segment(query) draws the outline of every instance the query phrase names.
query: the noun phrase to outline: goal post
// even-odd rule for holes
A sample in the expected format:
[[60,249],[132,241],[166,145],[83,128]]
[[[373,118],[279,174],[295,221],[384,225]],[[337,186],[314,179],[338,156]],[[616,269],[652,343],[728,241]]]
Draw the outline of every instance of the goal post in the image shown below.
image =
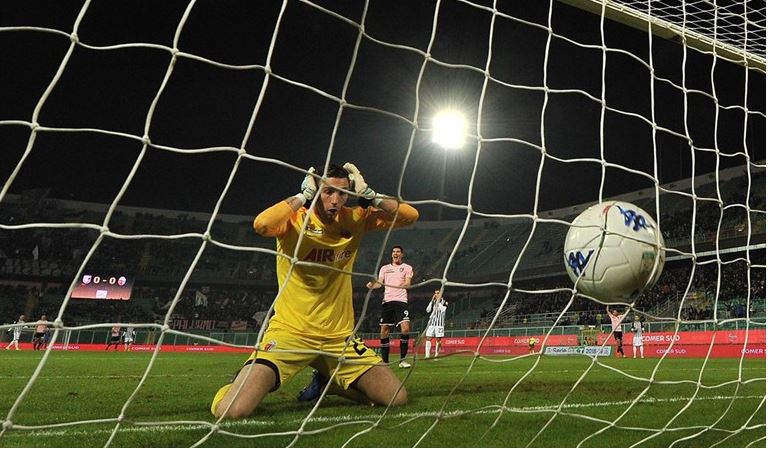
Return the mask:
[[653,35],[689,46],[703,52],[713,53],[731,62],[753,68],[765,73],[766,68],[765,23],[765,12],[753,7],[754,2],[729,2],[727,6],[718,5],[716,1],[697,0],[689,1],[596,0],[557,0],[644,32],[650,31]]

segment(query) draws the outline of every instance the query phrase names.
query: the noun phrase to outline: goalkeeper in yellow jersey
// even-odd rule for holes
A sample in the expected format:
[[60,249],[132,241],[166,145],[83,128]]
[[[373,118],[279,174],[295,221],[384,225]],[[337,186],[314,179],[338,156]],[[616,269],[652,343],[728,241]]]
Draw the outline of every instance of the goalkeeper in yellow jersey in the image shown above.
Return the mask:
[[[352,334],[354,324],[351,273],[362,237],[367,231],[387,229],[394,221],[395,228],[412,224],[418,219],[418,211],[409,205],[378,195],[369,187],[355,165],[347,163],[342,167],[331,165],[322,180],[310,169],[301,186],[301,192],[264,210],[254,219],[253,228],[261,235],[276,238],[278,287],[282,288],[275,302],[273,315],[257,351],[253,352],[230,384],[224,386],[216,393],[210,409],[216,417],[236,418],[250,415],[259,405],[267,393],[276,390],[308,365],[317,370],[310,388],[314,389],[312,396],[318,396],[328,380],[332,382],[329,391],[363,403],[403,405],[407,402],[407,394],[399,379],[377,354]],[[349,190],[375,207],[345,207],[349,194],[340,189]],[[319,194],[312,209],[303,206]],[[294,253],[301,264],[290,266]],[[343,361],[338,371],[334,373],[343,354]],[[304,221],[308,215],[309,220],[303,232]]]

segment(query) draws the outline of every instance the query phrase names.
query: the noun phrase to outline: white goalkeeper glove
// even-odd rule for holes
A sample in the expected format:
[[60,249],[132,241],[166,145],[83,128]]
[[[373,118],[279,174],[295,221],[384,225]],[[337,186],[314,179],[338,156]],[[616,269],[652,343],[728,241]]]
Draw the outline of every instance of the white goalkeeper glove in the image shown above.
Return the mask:
[[315,171],[314,167],[310,167],[307,174],[301,184],[301,193],[297,197],[301,196],[307,201],[312,201],[317,192],[317,181],[313,175]]
[[383,198],[378,197],[375,191],[368,186],[358,168],[354,164],[347,162],[342,167],[348,171],[352,189],[358,196],[373,201],[374,206],[378,206],[383,200]]

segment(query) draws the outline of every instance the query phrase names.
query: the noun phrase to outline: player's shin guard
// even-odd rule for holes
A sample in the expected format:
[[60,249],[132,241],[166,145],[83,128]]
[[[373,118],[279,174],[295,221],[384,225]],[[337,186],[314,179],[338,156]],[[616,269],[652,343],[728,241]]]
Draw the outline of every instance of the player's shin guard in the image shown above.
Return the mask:
[[385,363],[389,363],[389,359],[390,341],[389,337],[385,337],[387,338],[381,338],[380,342],[381,352],[381,356],[382,358]]
[[432,344],[431,345],[431,340],[427,339],[426,343],[425,344],[425,358],[429,358]]
[[440,349],[441,343],[440,341],[437,341],[435,347],[435,351],[434,356],[437,357],[439,353]]
[[403,333],[402,335],[401,333],[400,348],[400,354],[402,360],[406,357],[408,350],[408,346],[409,334],[407,334]]

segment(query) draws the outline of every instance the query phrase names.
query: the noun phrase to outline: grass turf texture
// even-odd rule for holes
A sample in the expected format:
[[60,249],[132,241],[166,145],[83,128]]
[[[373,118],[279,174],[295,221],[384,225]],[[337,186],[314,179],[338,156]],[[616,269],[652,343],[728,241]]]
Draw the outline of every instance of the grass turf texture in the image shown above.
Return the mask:
[[[435,360],[417,360],[406,382],[410,401],[406,407],[393,408],[362,406],[333,395],[325,398],[296,441],[297,447],[404,447],[417,445],[431,447],[523,447],[529,444],[539,447],[572,447],[580,444],[589,447],[627,447],[651,436],[639,446],[660,448],[688,435],[701,434],[674,444],[679,447],[707,447],[722,441],[722,447],[765,446],[765,359],[744,360],[741,367],[742,384],[738,384],[740,360],[736,359],[665,359],[656,371],[653,384],[629,377],[649,379],[660,359],[600,359],[602,367],[583,357],[529,357],[517,360],[495,358],[474,360],[471,356],[454,356]],[[30,392],[11,417],[14,425],[0,437],[0,447],[104,447],[129,396],[134,392],[151,356],[145,353],[53,352]],[[188,447],[211,432],[214,421],[208,410],[213,394],[241,364],[246,354],[162,354],[158,358],[147,380],[123,413],[124,417],[111,447]],[[310,370],[306,370],[267,399],[250,419],[227,421],[202,446],[227,447],[278,447],[290,445],[313,405],[295,401],[297,393],[310,379]],[[43,353],[9,351],[0,353],[0,411],[4,419],[37,365]],[[648,387],[644,395],[613,427],[609,425]],[[89,420],[110,421],[63,426],[57,424]],[[513,386],[532,366],[536,368],[510,392]],[[703,363],[707,365],[701,377],[702,388],[697,383]],[[395,369],[402,379],[410,370]],[[571,390],[590,365],[586,376]],[[559,413],[553,413],[567,396]],[[472,364],[470,375],[460,381]],[[741,430],[733,436],[725,430]],[[502,404],[510,409],[500,414]],[[546,429],[533,439],[546,424]]]

